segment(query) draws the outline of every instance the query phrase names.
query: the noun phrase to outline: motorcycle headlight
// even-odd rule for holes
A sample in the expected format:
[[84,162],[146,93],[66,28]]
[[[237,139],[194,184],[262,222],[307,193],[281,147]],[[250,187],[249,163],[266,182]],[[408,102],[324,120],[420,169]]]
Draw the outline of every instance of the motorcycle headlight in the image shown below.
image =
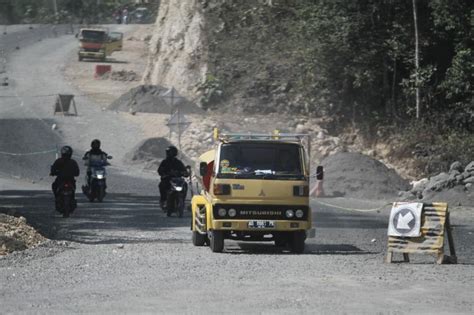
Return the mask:
[[297,211],[296,209],[295,216],[298,218],[302,218],[304,214],[303,210],[299,209]]
[[176,186],[175,188],[177,192],[178,191],[179,192],[183,190],[183,187]]
[[218,214],[221,218],[222,217],[226,216],[227,212],[228,211],[224,208],[219,208],[218,210]]
[[293,218],[294,216],[294,211],[290,209],[286,210],[285,214],[287,218]]
[[232,208],[230,210],[229,208],[228,215],[231,217],[235,217],[237,213],[236,209]]

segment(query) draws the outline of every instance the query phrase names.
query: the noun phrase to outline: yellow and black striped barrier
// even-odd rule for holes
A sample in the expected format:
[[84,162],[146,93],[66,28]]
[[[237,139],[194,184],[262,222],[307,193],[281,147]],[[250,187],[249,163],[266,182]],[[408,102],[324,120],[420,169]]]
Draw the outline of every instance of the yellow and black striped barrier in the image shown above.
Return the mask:
[[[387,263],[392,263],[393,253],[402,253],[405,262],[409,262],[409,254],[415,253],[418,254],[433,254],[437,255],[437,264],[448,263],[457,263],[449,216],[448,203],[432,203],[430,204],[424,204],[421,213],[421,219],[419,232],[419,236],[412,237],[400,236],[389,236],[386,260]],[[450,255],[446,257],[444,248],[445,238],[446,234],[450,251]],[[409,214],[402,214],[401,218],[407,222],[406,218]],[[398,203],[394,203],[394,208]]]

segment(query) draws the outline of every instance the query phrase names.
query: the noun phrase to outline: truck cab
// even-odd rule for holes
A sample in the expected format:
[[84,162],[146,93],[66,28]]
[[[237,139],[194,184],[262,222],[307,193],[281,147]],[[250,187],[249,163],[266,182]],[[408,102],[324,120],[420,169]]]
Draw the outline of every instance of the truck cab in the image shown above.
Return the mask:
[[192,238],[194,246],[202,246],[208,243],[213,252],[223,252],[225,238],[243,241],[273,241],[277,247],[289,247],[292,252],[303,253],[307,236],[313,232],[311,209],[309,205],[309,159],[304,142],[310,143],[308,135],[302,134],[284,134],[277,132],[269,134],[245,134],[219,133],[215,130],[216,148],[200,156],[200,169],[201,181],[203,188],[200,194],[192,198]]
[[123,33],[117,32],[110,32],[106,29],[98,28],[84,28],[79,31],[78,37],[80,44],[78,55],[78,60],[81,61],[84,59],[93,59],[103,61],[105,61],[107,56],[110,56],[113,52],[122,50],[123,40]]

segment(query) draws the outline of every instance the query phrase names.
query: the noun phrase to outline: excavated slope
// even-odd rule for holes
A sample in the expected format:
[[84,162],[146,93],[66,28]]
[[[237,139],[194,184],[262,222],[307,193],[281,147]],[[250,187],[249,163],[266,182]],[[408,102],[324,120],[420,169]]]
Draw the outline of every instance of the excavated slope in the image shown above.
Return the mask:
[[160,85],[166,87],[173,87],[181,94],[192,100],[195,96],[195,87],[202,81],[206,74],[207,70],[207,44],[205,32],[204,19],[201,8],[200,1],[196,0],[179,1],[167,0],[162,0],[153,35],[150,44],[151,53],[148,65],[144,75],[143,84]]

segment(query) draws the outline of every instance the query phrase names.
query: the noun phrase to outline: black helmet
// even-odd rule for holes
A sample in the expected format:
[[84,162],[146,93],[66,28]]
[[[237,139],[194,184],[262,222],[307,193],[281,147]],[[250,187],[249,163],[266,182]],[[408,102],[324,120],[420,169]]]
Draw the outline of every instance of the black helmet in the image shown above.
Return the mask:
[[65,158],[71,158],[73,151],[71,147],[69,146],[63,146],[60,151],[62,157]]
[[101,144],[100,140],[96,139],[94,139],[91,143],[91,148],[95,150],[100,149]]
[[172,158],[177,156],[178,154],[178,149],[174,146],[169,146],[166,150],[166,157],[168,158]]

